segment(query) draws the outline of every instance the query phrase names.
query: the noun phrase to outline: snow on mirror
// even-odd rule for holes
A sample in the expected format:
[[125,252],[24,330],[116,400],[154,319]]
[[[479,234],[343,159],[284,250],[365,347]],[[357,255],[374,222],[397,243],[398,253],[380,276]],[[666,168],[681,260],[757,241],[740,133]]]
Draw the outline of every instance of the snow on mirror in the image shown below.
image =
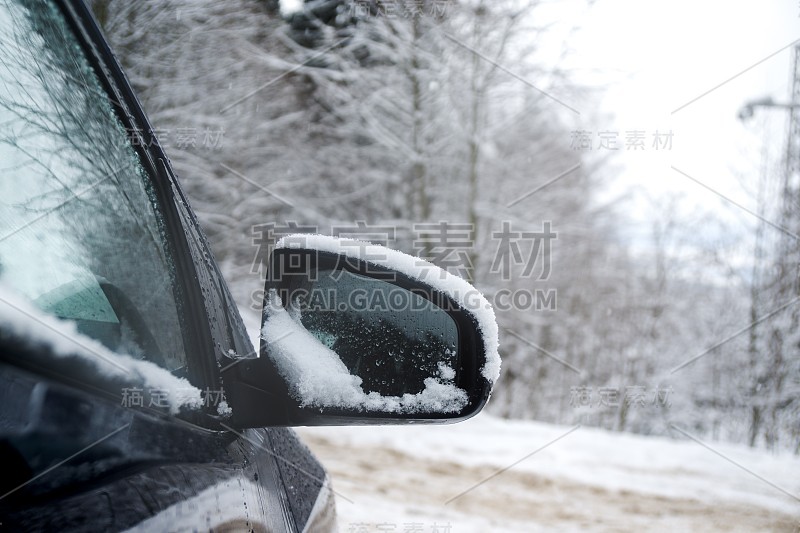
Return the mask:
[[266,319],[262,334],[268,348],[267,352],[291,388],[292,393],[302,406],[402,413],[450,413],[459,411],[468,403],[467,392],[455,386],[458,363],[458,327],[452,317],[428,300],[392,283],[343,270],[324,269],[315,271],[311,281],[301,288],[295,287],[287,307],[274,290],[270,293],[265,311]]

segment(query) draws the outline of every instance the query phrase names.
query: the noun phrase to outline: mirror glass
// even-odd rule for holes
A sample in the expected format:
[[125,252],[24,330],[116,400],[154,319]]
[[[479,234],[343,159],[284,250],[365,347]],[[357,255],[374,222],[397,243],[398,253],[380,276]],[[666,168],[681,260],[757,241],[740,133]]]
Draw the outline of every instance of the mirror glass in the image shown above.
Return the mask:
[[459,333],[457,324],[449,314],[424,297],[387,281],[357,274],[346,270],[320,269],[283,292],[286,303],[274,292],[269,295],[263,337],[267,345],[267,352],[303,406],[328,407],[373,411],[413,413],[451,413],[460,411],[467,403],[467,392],[456,386],[459,363]]
[[458,331],[454,320],[444,311],[425,298],[385,281],[343,271],[323,270],[317,272],[316,281],[304,297],[296,300],[302,324],[321,342],[336,353],[351,372],[362,378],[364,391],[390,395],[415,394],[423,391],[425,378],[432,377],[453,380],[457,366],[457,351]]

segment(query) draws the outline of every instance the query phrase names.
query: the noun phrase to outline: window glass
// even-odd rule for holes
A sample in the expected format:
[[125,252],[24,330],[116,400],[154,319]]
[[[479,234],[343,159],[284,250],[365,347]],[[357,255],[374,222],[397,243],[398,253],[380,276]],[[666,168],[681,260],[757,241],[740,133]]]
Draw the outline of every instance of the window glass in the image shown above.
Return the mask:
[[90,65],[59,11],[49,2],[0,0],[0,281],[26,296],[42,310],[77,323],[78,329],[116,351],[153,361],[173,371],[186,363],[178,311],[174,264],[169,254],[164,227],[149,179],[131,143],[132,136],[122,126]]

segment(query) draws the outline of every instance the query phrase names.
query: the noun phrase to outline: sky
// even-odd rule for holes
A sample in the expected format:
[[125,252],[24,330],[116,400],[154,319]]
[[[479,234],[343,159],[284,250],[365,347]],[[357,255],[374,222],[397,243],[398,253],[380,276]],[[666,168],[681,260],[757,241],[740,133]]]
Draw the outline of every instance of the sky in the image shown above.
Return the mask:
[[[702,186],[707,186],[747,208],[756,211],[755,191],[763,163],[775,169],[782,156],[788,118],[786,111],[760,109],[745,123],[737,117],[744,102],[769,95],[776,101],[787,101],[794,41],[800,39],[800,3],[795,1],[741,2],[675,0],[668,2],[644,2],[632,0],[597,0],[588,9],[585,2],[553,3],[544,11],[559,21],[551,45],[568,47],[570,53],[559,66],[566,69],[576,84],[592,87],[591,94],[566,102],[581,113],[573,116],[575,128],[592,132],[597,145],[599,131],[617,132],[620,149],[612,154],[606,149],[593,148],[596,155],[611,155],[610,164],[602,169],[607,201],[627,194],[621,206],[632,222],[626,232],[631,239],[645,238],[654,216],[666,210],[670,197],[677,197],[673,209],[688,222],[697,223],[701,210],[733,232],[751,230],[757,219]],[[624,149],[626,133],[635,130],[646,132],[646,150]],[[672,148],[655,151],[652,146],[654,132],[672,132]],[[698,235],[715,231],[713,222],[696,228]]]
[[288,16],[296,12],[301,10],[303,7],[303,0],[280,0],[280,8],[281,12],[284,16]]

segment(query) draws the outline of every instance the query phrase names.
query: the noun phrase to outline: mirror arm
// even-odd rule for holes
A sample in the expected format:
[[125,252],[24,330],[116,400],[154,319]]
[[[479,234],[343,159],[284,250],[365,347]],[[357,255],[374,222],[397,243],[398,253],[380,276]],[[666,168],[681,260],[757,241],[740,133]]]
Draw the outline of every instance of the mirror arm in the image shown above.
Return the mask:
[[226,399],[232,410],[231,425],[237,428],[244,428],[270,426],[287,426],[292,424],[291,413],[294,403],[284,382],[276,372],[271,363],[264,357],[235,360],[224,356],[221,361],[222,369],[221,373]]

